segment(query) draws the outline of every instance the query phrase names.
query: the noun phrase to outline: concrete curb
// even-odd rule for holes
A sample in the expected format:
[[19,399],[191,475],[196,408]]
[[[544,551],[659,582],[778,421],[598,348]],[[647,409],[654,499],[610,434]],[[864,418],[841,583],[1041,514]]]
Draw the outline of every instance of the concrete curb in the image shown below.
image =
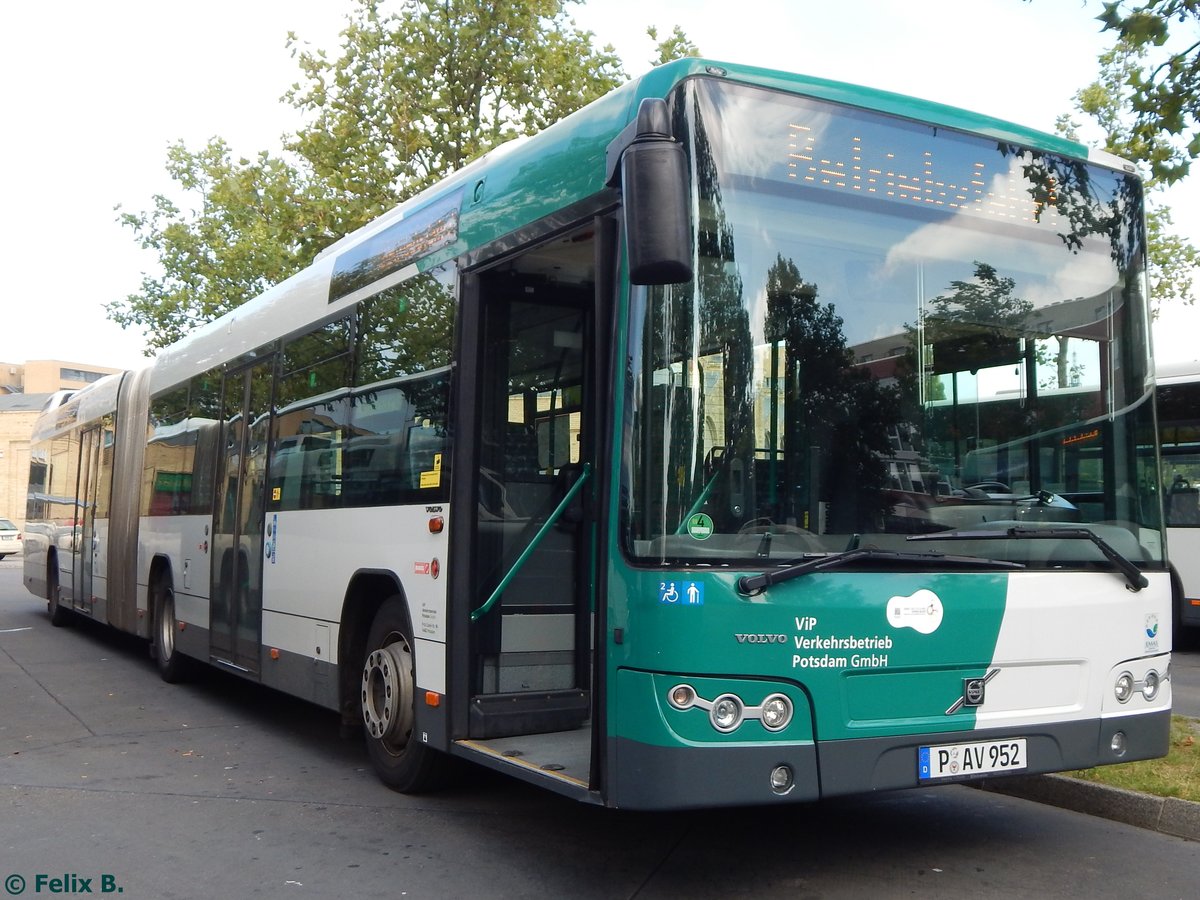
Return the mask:
[[990,779],[974,784],[980,789],[1031,800],[1191,840],[1200,842],[1200,803],[1172,798],[1158,797],[1059,775],[1038,775]]

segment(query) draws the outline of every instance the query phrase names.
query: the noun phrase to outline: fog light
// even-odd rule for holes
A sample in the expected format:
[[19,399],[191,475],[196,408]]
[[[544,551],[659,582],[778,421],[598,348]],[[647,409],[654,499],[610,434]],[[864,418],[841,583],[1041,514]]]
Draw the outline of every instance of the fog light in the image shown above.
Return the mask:
[[1150,670],[1145,676],[1142,682],[1141,691],[1144,698],[1148,701],[1153,701],[1159,692],[1160,684],[1159,676],[1156,671]]
[[1123,703],[1127,702],[1132,695],[1134,688],[1134,681],[1131,673],[1125,672],[1117,677],[1114,689],[1116,698],[1119,702]]
[[695,704],[696,694],[693,688],[685,684],[681,684],[672,688],[668,695],[668,701],[670,705],[677,709],[683,710],[691,708]]
[[772,790],[776,793],[781,795],[789,792],[792,788],[794,784],[794,776],[792,771],[788,765],[779,765],[772,770],[770,776],[770,785]]
[[760,715],[763,727],[770,731],[779,731],[785,728],[791,721],[793,709],[790,699],[782,694],[774,694],[769,696],[762,702]]
[[714,701],[710,710],[710,720],[713,727],[719,731],[727,733],[736,729],[741,723],[743,716],[743,705],[739,698],[731,694],[723,694]]
[[1120,757],[1124,757],[1126,750],[1126,735],[1119,731],[1114,733],[1111,739],[1111,749],[1115,756]]

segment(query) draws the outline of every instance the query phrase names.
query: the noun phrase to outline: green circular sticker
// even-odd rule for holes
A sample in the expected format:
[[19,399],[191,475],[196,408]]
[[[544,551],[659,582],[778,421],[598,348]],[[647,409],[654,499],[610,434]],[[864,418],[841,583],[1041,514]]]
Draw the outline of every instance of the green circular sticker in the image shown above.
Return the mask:
[[702,513],[697,513],[689,517],[687,523],[687,532],[694,540],[707,540],[713,533],[714,528],[712,519],[709,515]]

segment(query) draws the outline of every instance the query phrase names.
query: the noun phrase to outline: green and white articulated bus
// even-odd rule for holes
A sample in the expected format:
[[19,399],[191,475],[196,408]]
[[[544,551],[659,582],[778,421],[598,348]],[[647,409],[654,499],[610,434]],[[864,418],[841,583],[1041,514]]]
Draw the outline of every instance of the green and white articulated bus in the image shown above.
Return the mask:
[[534,137],[496,150],[324,251],[311,266],[162,352],[148,368],[103,380],[47,409],[35,440],[24,578],[57,622],[84,615],[147,638],[168,681],[202,662],[322,705],[363,726],[371,759],[384,782],[403,791],[429,790],[461,757],[594,804],[643,809],[786,803],[1019,772],[1039,773],[1164,755],[1169,737],[1171,592],[1153,454],[1154,415],[1141,180],[1130,165],[1054,136],[908,97],[761,69],[687,58],[653,70]]

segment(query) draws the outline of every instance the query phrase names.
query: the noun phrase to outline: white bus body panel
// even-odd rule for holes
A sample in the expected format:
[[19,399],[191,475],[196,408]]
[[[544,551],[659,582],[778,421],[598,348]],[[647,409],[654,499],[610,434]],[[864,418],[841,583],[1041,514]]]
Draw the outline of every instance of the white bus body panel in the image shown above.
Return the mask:
[[[446,681],[444,644],[446,639],[446,567],[449,523],[445,505],[439,505],[440,512],[430,513],[424,505],[279,512],[268,514],[264,555],[262,645],[337,664],[338,624],[348,587],[357,572],[395,573],[410,611],[416,647],[417,681],[424,688],[444,691]],[[317,656],[313,623],[332,625],[327,649]],[[429,521],[434,515],[442,517],[445,526],[440,534],[430,534]]]
[[1161,677],[1168,673],[1171,643],[1171,617],[1169,575],[1164,572],[1145,572],[1151,586],[1136,593],[1128,589],[1124,578],[1117,572],[1073,573],[1046,571],[1009,574],[1006,607],[991,667],[1000,671],[987,685],[987,702],[977,713],[977,728],[1016,727],[1165,710],[1171,706],[1170,681],[1164,677],[1153,703],[1136,692],[1124,705],[1115,698],[1115,678],[1127,670],[1138,682],[1153,667]]
[[148,609],[149,573],[153,559],[159,555],[170,561],[175,597],[175,609],[177,620],[208,629],[209,625],[211,516],[203,515],[142,517],[139,521],[138,608],[142,614]]

